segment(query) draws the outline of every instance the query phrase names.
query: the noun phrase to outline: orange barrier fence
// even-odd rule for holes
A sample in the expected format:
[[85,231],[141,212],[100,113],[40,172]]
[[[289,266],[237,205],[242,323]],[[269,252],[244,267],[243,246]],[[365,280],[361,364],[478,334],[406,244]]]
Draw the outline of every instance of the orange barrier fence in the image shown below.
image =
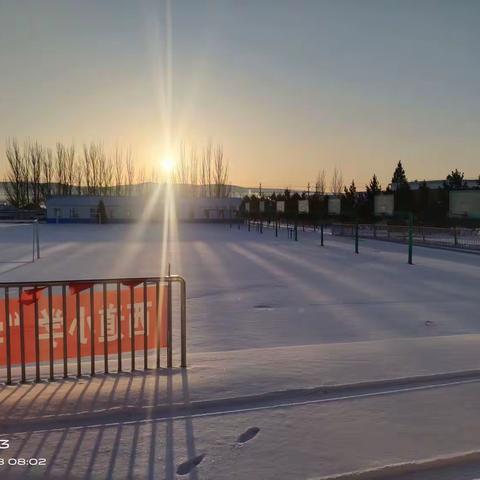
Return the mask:
[[55,366],[63,359],[63,377],[69,376],[69,359],[76,359],[76,375],[82,376],[82,361],[90,357],[90,374],[94,376],[98,369],[95,364],[99,356],[103,356],[105,373],[109,373],[112,356],[116,359],[116,372],[123,371],[124,354],[129,353],[130,370],[136,370],[136,352],[143,352],[143,369],[149,369],[149,353],[156,352],[156,368],[160,367],[160,348],[167,348],[167,367],[172,367],[172,282],[179,282],[181,286],[180,304],[181,328],[181,366],[186,366],[186,326],[185,281],[176,275],[164,277],[124,279],[90,280],[62,282],[37,282],[30,284],[0,283],[0,296],[4,292],[0,300],[0,368],[6,368],[6,384],[12,383],[12,370],[20,369],[20,381],[26,381],[26,366],[35,365],[35,381],[41,381],[41,364],[49,363],[49,379],[54,380]]

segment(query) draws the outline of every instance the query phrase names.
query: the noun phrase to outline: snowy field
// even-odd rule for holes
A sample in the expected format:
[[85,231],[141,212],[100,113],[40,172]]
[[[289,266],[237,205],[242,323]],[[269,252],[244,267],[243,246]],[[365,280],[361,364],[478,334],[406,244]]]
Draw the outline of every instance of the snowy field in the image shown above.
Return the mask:
[[[49,478],[175,478],[177,469],[188,478],[288,479],[297,478],[378,478],[368,471],[390,466],[381,474],[390,478],[449,478],[474,479],[480,463],[480,424],[478,414],[480,347],[479,297],[480,255],[414,247],[414,265],[407,265],[407,246],[361,239],[359,256],[354,254],[353,239],[326,236],[323,249],[318,234],[299,232],[299,242],[288,240],[285,230],[276,239],[272,230],[248,232],[244,226],[182,224],[165,243],[161,225],[40,225],[41,260],[31,264],[31,232],[28,227],[0,225],[0,281],[50,280],[159,275],[166,263],[187,281],[189,376],[189,401],[253,397],[236,404],[240,411],[230,414],[208,411],[205,417],[187,414],[169,420],[123,425],[120,412],[111,425],[82,428],[77,424],[71,432],[51,421],[51,427],[33,428],[28,432],[10,430],[17,455],[42,455],[49,458]],[[77,387],[59,384],[50,392],[54,385],[5,387],[0,392],[0,406],[7,415],[29,418],[36,406],[47,412],[68,411],[68,402],[55,399],[59,392]],[[102,385],[87,381],[88,387],[100,393],[79,393],[78,402],[102,402]],[[272,398],[257,412],[254,395],[282,392],[283,409]],[[46,472],[30,467],[26,472],[18,467],[5,470],[4,475],[21,478]],[[174,390],[170,399],[185,401],[185,377],[178,379],[178,399]],[[333,398],[324,404],[320,392],[307,389],[332,387]],[[402,378],[404,383],[385,385],[383,391],[375,382]],[[258,433],[239,442],[239,435],[254,426]],[[116,407],[126,406],[123,397],[108,396]],[[204,453],[197,466],[181,464]],[[129,403],[142,404],[144,388]],[[342,390],[355,396],[347,400],[335,397]],[[417,385],[412,378],[424,375],[426,384]],[[345,476],[346,472],[365,472],[363,477]],[[422,474],[414,473],[418,465],[428,465]],[[349,390],[353,384],[361,382],[363,390]],[[113,382],[109,376],[100,382]]]

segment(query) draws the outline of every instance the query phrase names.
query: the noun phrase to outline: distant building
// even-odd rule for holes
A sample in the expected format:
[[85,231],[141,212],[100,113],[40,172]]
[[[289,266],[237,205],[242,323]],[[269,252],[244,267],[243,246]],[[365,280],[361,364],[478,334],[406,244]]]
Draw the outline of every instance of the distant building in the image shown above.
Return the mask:
[[100,201],[104,203],[109,223],[117,223],[136,222],[142,220],[153,222],[162,222],[167,215],[176,217],[179,221],[202,222],[221,222],[236,218],[241,204],[241,198],[187,198],[175,199],[175,196],[168,202],[165,194],[147,196],[55,196],[47,199],[47,223],[98,223]]

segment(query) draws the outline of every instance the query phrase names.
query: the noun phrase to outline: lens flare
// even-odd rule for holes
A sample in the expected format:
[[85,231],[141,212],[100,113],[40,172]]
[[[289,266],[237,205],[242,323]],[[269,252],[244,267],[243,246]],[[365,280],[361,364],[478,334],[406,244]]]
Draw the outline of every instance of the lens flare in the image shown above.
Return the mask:
[[162,169],[166,174],[170,174],[173,172],[175,165],[173,158],[169,157],[167,157],[163,159],[161,165],[162,165]]

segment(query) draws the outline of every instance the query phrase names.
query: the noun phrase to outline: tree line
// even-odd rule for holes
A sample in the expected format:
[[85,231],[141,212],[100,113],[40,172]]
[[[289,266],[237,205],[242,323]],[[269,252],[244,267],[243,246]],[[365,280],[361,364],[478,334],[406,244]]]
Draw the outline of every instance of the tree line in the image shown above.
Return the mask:
[[162,173],[159,168],[153,167],[148,171],[145,166],[138,166],[130,148],[125,149],[117,147],[108,155],[101,144],[97,143],[84,144],[79,151],[75,146],[58,142],[53,149],[32,140],[26,140],[21,146],[17,139],[7,141],[5,152],[7,170],[4,178],[4,182],[8,202],[18,208],[39,208],[51,195],[118,195],[148,194],[160,182],[170,182],[182,186],[182,194],[205,197],[228,197],[232,191],[229,182],[229,168],[222,145],[213,146],[210,142],[198,152],[195,148],[187,149],[185,144],[181,145],[177,161],[172,172]]
[[449,194],[450,190],[480,189],[480,175],[475,185],[468,185],[464,177],[464,173],[456,169],[450,172],[438,188],[430,188],[425,180],[419,183],[419,189],[412,189],[401,161],[399,161],[395,168],[389,185],[383,190],[376,175],[372,176],[364,191],[358,191],[354,179],[348,186],[344,186],[342,173],[335,167],[328,187],[325,170],[321,170],[318,175],[314,191],[308,189],[302,192],[293,192],[289,189],[267,195],[262,194],[245,196],[243,202],[250,202],[250,211],[254,216],[259,213],[259,202],[265,200],[266,215],[273,214],[275,210],[274,201],[278,200],[285,201],[285,217],[290,218],[297,217],[298,200],[308,198],[310,202],[310,219],[326,218],[328,214],[328,202],[327,189],[330,188],[329,194],[341,198],[341,212],[340,220],[356,220],[368,222],[374,221],[374,196],[381,193],[393,193],[395,210],[398,216],[391,221],[398,222],[405,218],[407,213],[414,213],[417,222],[432,225],[445,225],[451,221],[448,217],[449,205]]

